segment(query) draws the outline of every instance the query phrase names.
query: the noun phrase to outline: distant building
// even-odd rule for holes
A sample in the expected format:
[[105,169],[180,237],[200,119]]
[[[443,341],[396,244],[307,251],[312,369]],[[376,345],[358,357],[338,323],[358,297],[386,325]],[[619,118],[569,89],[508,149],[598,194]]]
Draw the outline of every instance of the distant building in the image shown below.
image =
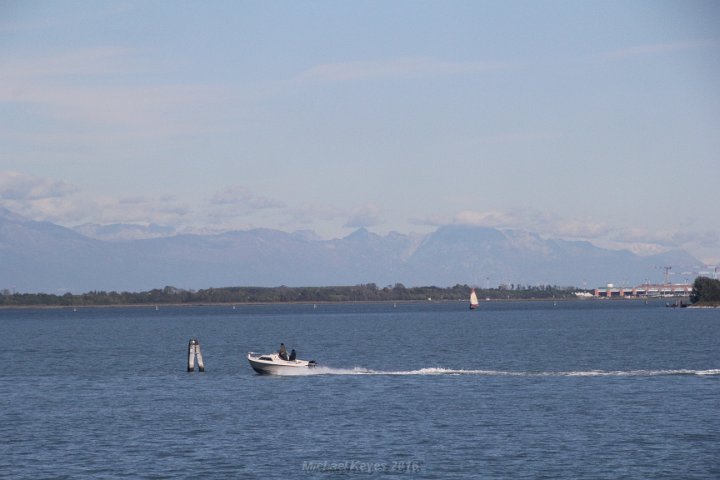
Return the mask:
[[624,297],[645,297],[649,298],[670,297],[684,297],[689,296],[693,288],[692,284],[645,284],[634,287],[617,287],[609,283],[606,287],[594,289],[594,297],[599,298]]

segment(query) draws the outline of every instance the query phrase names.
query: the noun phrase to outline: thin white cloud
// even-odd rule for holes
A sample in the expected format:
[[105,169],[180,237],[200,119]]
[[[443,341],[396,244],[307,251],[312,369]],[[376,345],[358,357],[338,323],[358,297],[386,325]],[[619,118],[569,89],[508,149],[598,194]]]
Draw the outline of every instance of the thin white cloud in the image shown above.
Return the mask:
[[344,62],[318,65],[306,70],[300,75],[300,79],[310,81],[326,83],[344,82],[348,81],[431,76],[452,75],[486,72],[507,68],[513,64],[503,62],[481,61],[449,62],[426,57],[404,57],[387,60]]
[[547,140],[551,140],[559,138],[561,134],[548,131],[546,132],[539,131],[537,132],[514,132],[502,134],[478,137],[473,141],[477,144],[487,145],[502,144],[511,144]]
[[196,230],[212,230],[216,232],[252,228],[258,225],[267,226],[284,213],[286,205],[283,201],[258,194],[247,187],[240,185],[232,185],[216,192],[203,204],[199,205],[196,211],[196,222],[192,224],[187,224],[183,226]]
[[151,200],[147,197],[143,196],[132,196],[128,197],[123,197],[118,200],[119,205],[138,205],[147,203]]
[[606,227],[592,220],[582,219],[563,219],[551,214],[530,209],[514,208],[506,210],[491,209],[487,210],[465,210],[449,215],[439,215],[412,219],[411,224],[437,227],[448,225],[458,225],[488,227],[502,229],[513,229],[533,231],[542,234],[548,233],[557,236],[571,236],[600,235],[606,231]]
[[117,1],[104,4],[99,3],[88,9],[75,9],[72,15],[66,17],[53,14],[43,8],[39,15],[35,13],[30,19],[22,15],[22,8],[15,9],[13,8],[29,6],[29,2],[3,2],[0,9],[3,15],[0,19],[0,33],[6,34],[23,33],[39,33],[50,28],[63,29],[75,29],[77,22],[92,24],[98,24],[120,15],[131,14],[136,6],[131,2]]
[[610,226],[603,222],[590,219],[562,219],[554,222],[548,225],[549,232],[562,238],[580,239],[589,240],[605,237],[612,229]]
[[[4,34],[7,35],[24,32],[32,32],[48,28],[56,24],[55,20],[47,18],[40,19],[24,20],[13,19],[11,16],[5,19],[0,19],[0,34]],[[7,8],[7,3],[6,5],[2,8]]]
[[178,226],[194,220],[195,208],[173,196],[148,196],[125,197],[118,199],[110,196],[94,197],[84,197],[94,204],[94,213],[88,217],[87,222],[106,225],[119,223],[148,225],[153,224]]
[[313,228],[319,223],[328,223],[335,224],[347,218],[351,213],[348,209],[330,202],[325,204],[314,204],[307,202],[300,202],[302,203],[292,204],[285,208],[282,213],[285,221],[303,228]]
[[35,200],[64,197],[78,191],[76,187],[65,182],[46,178],[42,178],[27,174],[13,171],[0,172],[0,199],[20,201],[25,200]]
[[221,104],[221,98],[230,96],[220,87],[190,86],[123,86],[67,87],[54,85],[42,87],[21,87],[22,93],[3,96],[0,91],[0,101],[26,103],[36,115],[59,121],[52,129],[34,132],[29,136],[35,139],[73,143],[81,142],[89,137],[111,140],[128,136],[152,138],[160,136],[227,131],[228,127],[219,120],[212,121],[211,106]]
[[465,210],[447,217],[434,217],[422,219],[416,219],[414,223],[424,225],[438,226],[447,225],[463,225],[488,227],[502,229],[513,229],[533,231],[542,235],[564,238],[580,238],[584,239],[599,238],[607,235],[611,230],[606,224],[593,219],[583,218],[564,218],[545,212],[541,212],[531,209],[516,209],[505,210]]
[[71,77],[76,80],[81,77],[94,76],[108,77],[117,74],[127,75],[133,73],[140,73],[144,70],[135,66],[131,66],[138,52],[127,48],[109,47],[93,47],[67,51],[56,52],[52,55],[40,56],[25,56],[18,58],[6,58],[2,68],[4,79],[0,84],[5,85],[13,82],[30,81],[38,81]]
[[516,215],[508,212],[503,212],[496,210],[481,211],[471,210],[465,210],[456,214],[451,218],[449,223],[459,225],[480,226],[498,228],[510,228],[517,227],[520,222]]
[[255,210],[259,209],[280,208],[285,206],[284,202],[257,194],[253,192],[248,188],[243,186],[236,185],[234,186],[229,186],[220,191],[216,192],[212,197],[210,201],[212,205],[228,205],[242,208]]
[[383,218],[382,209],[376,205],[372,204],[368,204],[363,206],[362,206],[355,209],[350,217],[344,225],[344,227],[355,228],[371,227],[383,223]]
[[228,132],[236,111],[227,105],[240,99],[236,88],[219,85],[185,84],[164,84],[155,82],[150,75],[159,67],[147,65],[145,52],[115,47],[96,47],[55,53],[55,55],[3,58],[0,64],[0,103],[10,103],[21,106],[31,115],[51,122],[41,129],[13,134],[16,140],[72,143],[111,141],[213,132]]
[[546,212],[542,212],[531,209],[510,209],[505,211],[492,209],[493,210],[466,210],[447,217],[435,217],[415,220],[414,223],[422,225],[440,226],[447,225],[460,225],[490,227],[505,230],[522,230],[532,232],[546,237],[567,239],[592,240],[604,238],[615,231],[605,223],[591,218],[564,218]]
[[689,41],[687,42],[663,43],[650,44],[631,46],[600,54],[600,57],[608,60],[660,54],[671,53],[679,51],[718,47],[720,43],[716,41]]
[[627,243],[631,244],[635,243],[656,245],[662,248],[682,248],[689,244],[695,244],[704,247],[717,247],[720,243],[720,233],[708,230],[708,231],[699,232],[684,230],[670,230],[668,229],[660,231],[652,229],[637,227],[618,229],[611,237],[611,240],[621,243]]
[[81,201],[72,197],[54,198],[48,198],[17,200],[4,200],[0,199],[0,204],[10,210],[27,218],[38,221],[48,221],[62,225],[67,225],[83,221],[97,213],[94,209],[94,205],[86,199]]
[[48,221],[66,226],[72,226],[81,223],[94,223],[104,225],[118,223],[176,225],[187,223],[194,212],[192,208],[173,197],[139,197],[115,198],[105,195],[95,196],[82,191],[76,186],[60,180],[35,176],[20,172],[0,172],[0,206],[30,219],[40,221]]

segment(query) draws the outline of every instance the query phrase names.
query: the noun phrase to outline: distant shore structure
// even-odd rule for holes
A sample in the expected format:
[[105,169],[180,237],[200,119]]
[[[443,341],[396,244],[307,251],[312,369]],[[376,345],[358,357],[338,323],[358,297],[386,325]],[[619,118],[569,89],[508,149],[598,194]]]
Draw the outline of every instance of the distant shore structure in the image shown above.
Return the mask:
[[627,297],[659,298],[664,297],[684,297],[689,296],[692,291],[693,284],[645,284],[633,287],[617,287],[612,284],[594,290],[594,297],[598,298]]

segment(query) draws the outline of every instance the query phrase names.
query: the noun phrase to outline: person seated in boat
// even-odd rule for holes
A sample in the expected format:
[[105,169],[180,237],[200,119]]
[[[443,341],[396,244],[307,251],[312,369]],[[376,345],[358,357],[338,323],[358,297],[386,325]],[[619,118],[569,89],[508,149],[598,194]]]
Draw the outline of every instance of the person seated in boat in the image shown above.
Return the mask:
[[290,355],[289,360],[291,361],[295,361],[296,359],[296,353],[295,349],[292,349]]
[[288,356],[286,348],[283,342],[280,344],[280,348],[278,352],[279,357],[283,360],[288,360]]

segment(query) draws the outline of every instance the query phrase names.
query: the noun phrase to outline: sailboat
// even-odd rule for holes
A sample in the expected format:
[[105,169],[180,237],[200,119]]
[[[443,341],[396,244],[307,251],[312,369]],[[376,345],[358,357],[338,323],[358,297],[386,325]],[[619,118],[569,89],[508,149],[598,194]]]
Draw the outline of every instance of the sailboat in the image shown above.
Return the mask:
[[470,303],[469,308],[472,310],[476,309],[479,307],[479,303],[474,287],[471,291],[470,298]]

